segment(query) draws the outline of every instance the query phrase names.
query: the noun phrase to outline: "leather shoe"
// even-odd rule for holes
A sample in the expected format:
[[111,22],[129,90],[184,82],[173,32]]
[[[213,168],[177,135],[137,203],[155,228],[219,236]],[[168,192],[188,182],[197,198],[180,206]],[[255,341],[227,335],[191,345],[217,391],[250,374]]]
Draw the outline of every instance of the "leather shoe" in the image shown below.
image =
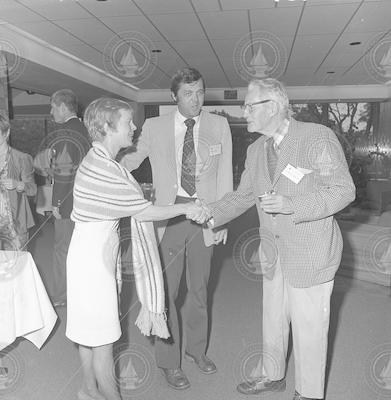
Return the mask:
[[188,354],[190,353],[185,353],[184,358],[191,362],[194,362],[202,373],[207,374],[212,374],[216,372],[217,372],[217,368],[213,361],[210,359],[205,355],[204,354],[199,358],[198,359],[192,355]]
[[301,395],[296,391],[295,392],[293,399],[294,400],[321,400],[323,399],[318,399],[305,397]]
[[265,377],[260,377],[251,381],[247,381],[240,383],[237,387],[237,391],[243,394],[248,395],[257,395],[262,393],[271,392],[281,392],[286,389],[286,385],[285,378],[277,381],[272,381]]
[[175,389],[180,390],[186,389],[190,387],[190,383],[188,379],[184,373],[180,368],[174,369],[165,368],[161,368],[162,371],[168,384],[170,387]]

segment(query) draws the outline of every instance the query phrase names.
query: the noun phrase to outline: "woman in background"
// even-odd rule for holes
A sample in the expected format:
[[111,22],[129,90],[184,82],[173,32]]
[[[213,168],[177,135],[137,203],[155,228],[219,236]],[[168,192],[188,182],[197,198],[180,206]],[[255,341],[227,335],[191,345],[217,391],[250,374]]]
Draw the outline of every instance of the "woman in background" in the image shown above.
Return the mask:
[[137,292],[142,308],[135,323],[145,335],[153,334],[165,338],[169,336],[164,313],[164,293],[161,267],[152,221],[167,219],[184,214],[198,222],[202,222],[207,218],[200,204],[191,203],[168,206],[155,206],[145,199],[139,186],[130,173],[114,160],[120,149],[131,146],[135,126],[133,122],[133,110],[128,103],[113,98],[101,98],[92,102],[85,111],[84,121],[93,144],[90,150],[80,165],[76,175],[74,189],[74,203],[71,218],[75,224],[67,259],[67,321],[66,334],[68,338],[78,344],[84,375],[83,387],[78,394],[80,400],[93,399],[120,400],[120,395],[116,386],[113,362],[113,343],[119,339],[121,335],[117,296],[116,273],[119,263],[119,249],[118,226],[120,217],[131,216],[133,266]]
[[9,146],[8,141],[10,130],[9,121],[0,114],[0,249],[26,250],[26,246],[29,237],[28,233],[28,229],[35,225],[27,196],[35,196],[37,191],[37,187],[34,181],[33,158],[29,155],[19,151]]

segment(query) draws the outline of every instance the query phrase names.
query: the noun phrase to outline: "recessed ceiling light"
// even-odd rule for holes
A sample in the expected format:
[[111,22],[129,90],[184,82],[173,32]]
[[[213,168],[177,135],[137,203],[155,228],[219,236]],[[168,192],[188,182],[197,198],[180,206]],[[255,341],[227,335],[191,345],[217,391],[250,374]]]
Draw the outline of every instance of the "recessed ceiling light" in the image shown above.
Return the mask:
[[334,71],[327,71],[327,74],[333,74],[336,72]]
[[150,51],[153,53],[160,53],[163,51],[159,49],[154,49]]
[[353,42],[349,43],[349,45],[354,46],[362,44],[362,42],[358,41]]

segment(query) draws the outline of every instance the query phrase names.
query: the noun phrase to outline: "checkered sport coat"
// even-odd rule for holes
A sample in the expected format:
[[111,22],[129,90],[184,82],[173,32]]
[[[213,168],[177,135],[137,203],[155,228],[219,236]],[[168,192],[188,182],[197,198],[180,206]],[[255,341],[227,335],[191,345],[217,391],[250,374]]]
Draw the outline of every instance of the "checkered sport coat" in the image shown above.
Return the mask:
[[[341,145],[332,130],[322,125],[311,123],[304,123],[291,119],[288,132],[279,146],[279,157],[273,180],[270,179],[266,155],[267,136],[262,136],[248,148],[245,167],[238,190],[227,194],[219,201],[211,204],[215,227],[224,224],[238,216],[256,203],[262,230],[261,243],[266,231],[268,240],[272,239],[279,256],[284,277],[294,287],[309,287],[332,280],[340,264],[343,245],[341,233],[334,215],[355,199],[355,189]],[[261,208],[257,197],[271,190],[291,198],[294,213],[290,215],[277,214],[273,215],[265,213]],[[300,170],[305,176],[296,184],[282,173],[288,164]]]

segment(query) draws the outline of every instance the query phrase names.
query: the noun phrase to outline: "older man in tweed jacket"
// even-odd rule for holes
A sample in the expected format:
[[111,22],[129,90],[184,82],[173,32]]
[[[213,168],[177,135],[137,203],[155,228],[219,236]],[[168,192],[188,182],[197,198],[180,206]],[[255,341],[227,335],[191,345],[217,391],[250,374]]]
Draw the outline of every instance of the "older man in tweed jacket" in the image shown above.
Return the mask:
[[209,205],[213,217],[212,224],[217,227],[231,220],[256,204],[262,229],[261,244],[266,231],[275,248],[276,257],[263,279],[263,348],[265,356],[263,362],[263,376],[256,379],[239,384],[237,390],[245,394],[259,394],[271,391],[285,391],[285,373],[290,324],[292,331],[295,365],[295,378],[296,390],[293,399],[323,399],[329,321],[330,297],[333,289],[334,277],[340,263],[343,244],[340,230],[333,215],[348,205],[355,197],[355,188],[347,166],[343,151],[334,133],[323,125],[299,122],[289,117],[289,101],[285,90],[281,83],[273,79],[250,81],[244,105],[244,115],[247,120],[249,132],[259,132],[264,134],[248,148],[245,168],[237,191],[227,194],[219,201]]

